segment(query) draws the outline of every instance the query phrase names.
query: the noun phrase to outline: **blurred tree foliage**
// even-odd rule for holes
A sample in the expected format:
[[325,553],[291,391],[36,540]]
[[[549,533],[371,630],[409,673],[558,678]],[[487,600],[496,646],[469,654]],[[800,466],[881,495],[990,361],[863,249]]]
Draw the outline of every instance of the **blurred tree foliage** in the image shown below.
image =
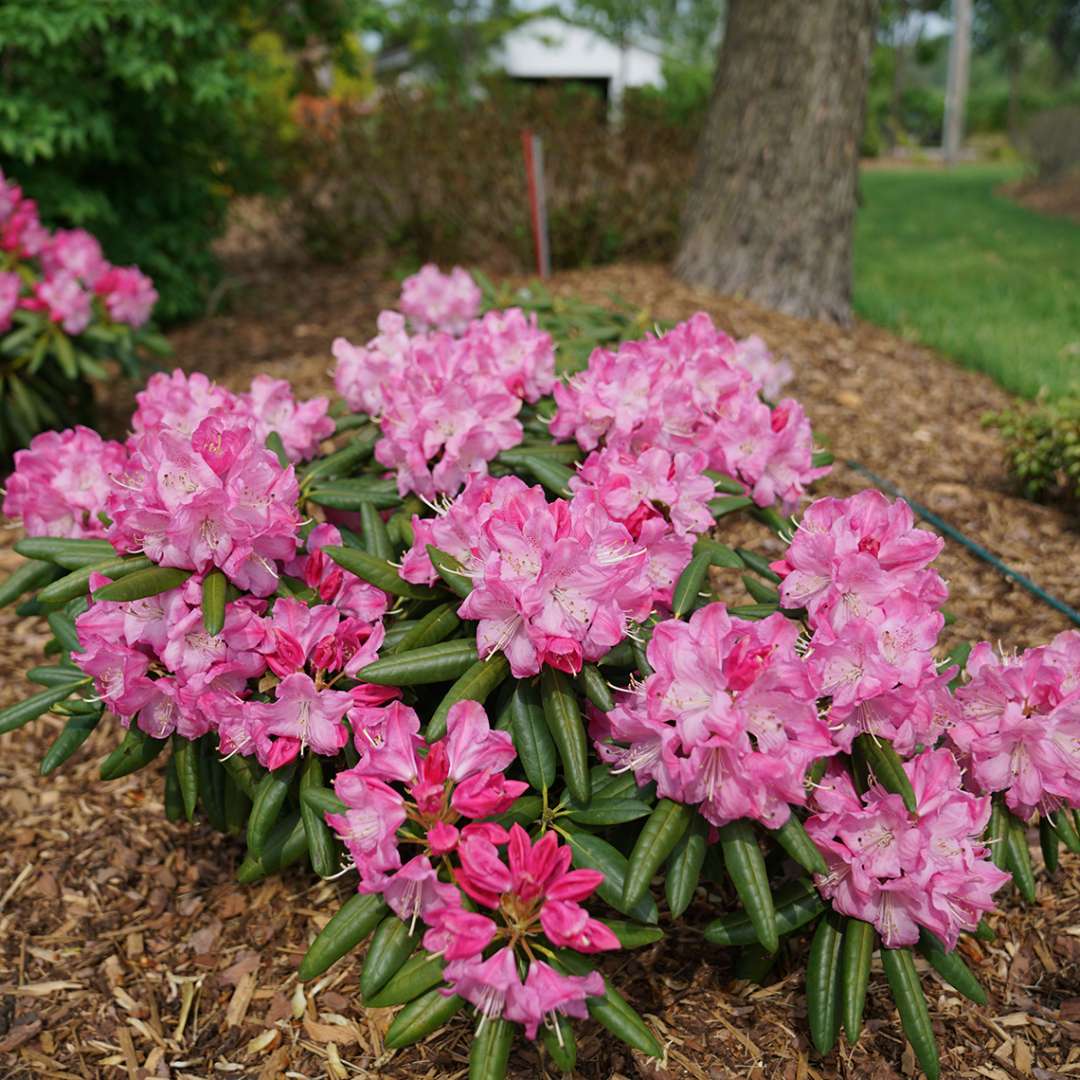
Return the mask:
[[22,184],[50,224],[82,225],[97,233],[114,263],[135,262],[153,276],[162,298],[157,314],[168,321],[197,313],[218,271],[209,245],[220,229],[230,194],[270,189],[276,180],[273,147],[287,118],[289,96],[312,82],[320,66],[354,62],[348,47],[349,31],[377,20],[366,0],[7,0],[0,7],[0,166]]

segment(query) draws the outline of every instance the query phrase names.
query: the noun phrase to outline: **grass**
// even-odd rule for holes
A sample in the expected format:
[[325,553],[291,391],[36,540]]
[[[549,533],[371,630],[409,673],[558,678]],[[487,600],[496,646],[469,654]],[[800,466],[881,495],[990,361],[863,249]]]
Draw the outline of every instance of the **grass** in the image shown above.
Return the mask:
[[952,172],[926,169],[864,171],[861,178],[863,204],[856,221],[854,306],[858,315],[944,352],[966,366],[986,372],[1007,389],[1028,398],[1043,391],[1053,398],[1080,388],[1080,224],[1036,214],[994,194],[995,187],[1018,174],[1015,169],[975,165]]

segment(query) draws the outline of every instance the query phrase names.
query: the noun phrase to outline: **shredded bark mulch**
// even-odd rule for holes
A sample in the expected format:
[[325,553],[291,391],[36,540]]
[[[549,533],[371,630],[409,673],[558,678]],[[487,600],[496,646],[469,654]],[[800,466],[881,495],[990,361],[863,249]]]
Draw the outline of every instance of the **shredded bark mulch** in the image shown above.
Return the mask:
[[1021,205],[1031,210],[1048,215],[1064,217],[1080,223],[1080,170],[1073,171],[1052,180],[1026,179],[1005,186],[1002,192]]
[[[60,723],[48,717],[4,740],[0,769],[0,1078],[176,1077],[455,1077],[466,1071],[472,1024],[463,1017],[421,1046],[389,1055],[382,1041],[393,1011],[362,1009],[355,961],[343,962],[301,990],[294,970],[309,940],[349,892],[347,882],[322,883],[299,871],[244,889],[232,882],[242,846],[202,826],[170,825],[163,817],[160,773],[153,769],[105,786],[96,779],[97,763],[117,739],[115,726],[105,722],[76,761],[43,782],[36,765]],[[660,320],[681,318],[701,308],[737,336],[757,332],[798,372],[792,394],[804,403],[822,443],[885,477],[1073,606],[1080,605],[1076,523],[1061,512],[1017,498],[1009,486],[995,434],[981,427],[980,415],[1011,403],[996,385],[894,335],[858,323],[846,330],[775,315],[745,302],[687,289],[657,266],[619,266],[557,276],[553,289],[603,303],[614,293]],[[588,1078],[750,1078],[890,1080],[919,1074],[877,970],[862,1038],[822,1059],[809,1047],[800,974],[808,942],[796,940],[765,987],[735,981],[727,953],[704,945],[698,931],[721,901],[701,893],[683,923],[656,946],[612,959],[609,974],[657,1030],[669,1053],[662,1066],[624,1048],[593,1023],[579,1028],[579,1075]],[[1080,859],[1063,854],[1058,874],[1040,880],[1038,904],[1028,909],[1007,898],[991,944],[964,940],[965,957],[990,990],[991,1005],[975,1008],[927,973],[924,979],[948,1077],[1053,1080],[1080,1075]],[[370,337],[378,309],[393,302],[397,288],[377,260],[336,268],[283,264],[262,257],[244,260],[223,297],[230,309],[172,334],[177,363],[239,387],[258,370],[290,378],[302,393],[326,392],[333,336]],[[1068,621],[950,541],[939,563],[953,591],[948,609],[957,617],[942,645],[988,637],[1010,649],[1045,640]],[[41,622],[0,611],[0,706],[25,693],[20,673],[38,660],[48,633]],[[514,1078],[556,1075],[534,1050],[519,1045],[511,1061]],[[867,485],[861,476],[840,464],[815,493],[845,495]],[[109,404],[117,418],[131,411],[130,388],[116,383]],[[749,523],[737,525],[737,538],[768,550],[769,539]],[[11,529],[0,532],[0,572],[14,566]],[[736,580],[718,582],[740,599]]]

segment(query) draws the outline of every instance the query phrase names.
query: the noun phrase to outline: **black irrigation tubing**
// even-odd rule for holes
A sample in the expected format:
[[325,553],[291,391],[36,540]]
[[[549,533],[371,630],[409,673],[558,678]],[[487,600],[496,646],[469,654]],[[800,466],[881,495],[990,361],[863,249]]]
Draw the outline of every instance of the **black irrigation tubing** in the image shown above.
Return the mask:
[[894,497],[900,498],[907,502],[915,514],[989,564],[1002,575],[1013,580],[1030,593],[1080,626],[1080,612],[1061,600],[1047,592],[1029,578],[1007,565],[984,546],[971,539],[927,508],[903,493],[900,489],[856,461],[845,460],[847,467],[863,475],[876,485]]

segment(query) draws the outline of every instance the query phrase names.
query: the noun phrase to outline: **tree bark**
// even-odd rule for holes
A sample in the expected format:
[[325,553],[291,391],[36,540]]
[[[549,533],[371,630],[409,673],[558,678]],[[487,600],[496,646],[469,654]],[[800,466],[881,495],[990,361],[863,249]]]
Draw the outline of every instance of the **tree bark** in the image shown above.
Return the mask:
[[877,10],[877,0],[730,0],[710,111],[699,149],[697,170],[686,207],[675,273],[690,283],[745,296],[782,312],[846,322],[850,317],[852,232],[855,208],[859,145],[864,121],[869,67]]

